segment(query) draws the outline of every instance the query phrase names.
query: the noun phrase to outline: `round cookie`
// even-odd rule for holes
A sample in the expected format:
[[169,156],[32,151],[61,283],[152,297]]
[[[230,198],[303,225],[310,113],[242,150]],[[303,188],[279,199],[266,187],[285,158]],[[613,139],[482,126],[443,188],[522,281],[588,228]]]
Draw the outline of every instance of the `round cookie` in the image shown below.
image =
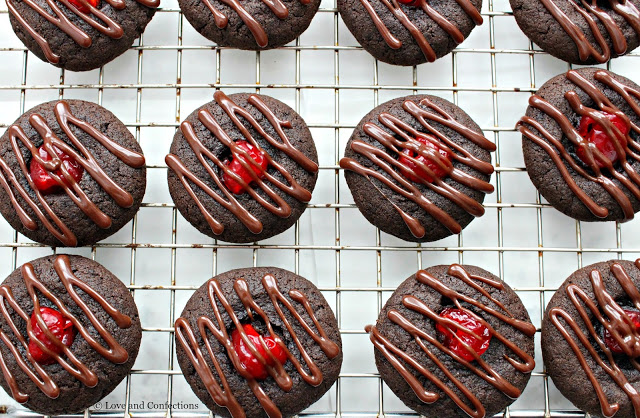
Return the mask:
[[640,125],[640,110],[637,99],[631,96],[640,93],[640,87],[628,79],[605,70],[594,68],[582,68],[556,76],[544,84],[530,99],[526,114],[518,123],[518,128],[523,135],[522,145],[525,165],[532,182],[546,200],[557,209],[568,216],[583,221],[623,221],[631,219],[640,208],[638,197],[640,193],[638,176],[640,164],[635,157],[638,137],[637,130]]
[[466,39],[474,28],[483,22],[480,12],[483,0],[444,0],[436,2],[424,0],[338,0],[337,5],[341,16],[349,30],[367,52],[377,59],[390,64],[408,66],[431,62],[448,54]]
[[[585,2],[569,0],[510,0],[516,22],[526,36],[548,53],[562,60],[575,64],[590,64],[605,63],[611,59],[632,52],[640,43],[640,38],[634,27],[640,28],[640,19],[632,9],[640,7],[640,0],[625,0],[630,6],[623,6],[617,1]],[[606,29],[601,16],[605,16],[610,23],[612,29]]]
[[489,152],[495,150],[495,145],[486,139],[477,124],[461,109],[446,100],[434,96],[416,95],[398,98],[382,104],[375,108],[360,121],[347,144],[340,166],[345,170],[345,177],[358,209],[371,223],[385,232],[408,241],[420,242],[433,241],[458,233],[476,217],[484,213],[483,202],[485,194],[493,192],[493,186],[488,183],[493,169]]
[[[637,308],[640,303],[640,261],[611,260],[590,265],[578,270],[569,276],[552,297],[546,308],[542,325],[542,353],[547,372],[560,392],[576,406],[595,417],[611,416],[622,417],[638,416],[640,410],[634,407],[640,400],[640,372],[637,368],[637,358],[640,354],[640,313]],[[618,371],[616,378],[610,374],[613,369]]]
[[[336,318],[320,291],[309,281],[291,272],[273,267],[257,267],[233,270],[219,275],[209,280],[193,294],[175,325],[177,359],[183,374],[197,396],[215,415],[258,417],[296,415],[322,397],[338,378],[342,362],[342,343]],[[202,329],[206,329],[207,343],[203,340]],[[254,355],[258,349],[261,357]]]
[[[131,220],[140,207],[146,187],[146,170],[142,150],[124,124],[106,109],[96,104],[79,100],[64,100],[44,103],[31,109],[18,118],[0,139],[0,212],[15,230],[33,240],[50,246],[74,246],[91,245],[115,233]],[[45,151],[50,146],[57,151]],[[65,166],[66,174],[60,169]]]
[[[53,255],[40,258],[25,264],[10,274],[0,287],[0,293],[5,311],[0,316],[0,362],[3,370],[0,374],[0,385],[19,402],[39,414],[54,415],[78,413],[94,404],[109,394],[131,370],[137,356],[141,339],[141,326],[136,305],[128,290],[121,281],[101,265],[84,257],[72,255]],[[56,334],[56,323],[50,322],[52,310],[66,322],[64,330],[71,333],[71,340],[64,344],[69,335]],[[38,302],[41,320],[46,321],[46,328],[35,316],[34,296]],[[43,355],[43,349],[36,344],[38,340],[55,352]],[[48,327],[53,337],[37,335]],[[32,378],[24,372],[23,367],[34,372]],[[68,370],[81,371],[81,375],[74,375]],[[57,346],[52,337],[64,350]]]
[[[535,366],[534,357],[534,335],[537,329],[531,323],[526,309],[514,291],[494,275],[478,267],[455,265],[441,265],[418,271],[401,284],[391,296],[381,311],[375,326],[368,325],[366,329],[375,348],[375,361],[382,378],[392,391],[411,409],[427,417],[445,417],[492,416],[511,404],[523,391]],[[482,350],[475,343],[470,331],[483,338]],[[465,349],[459,341],[472,345],[475,349]],[[456,332],[457,338],[450,334],[452,329]],[[442,331],[449,332],[448,338]]]
[[174,202],[182,215],[201,232],[211,237],[227,242],[244,243],[266,239],[282,232],[292,226],[305,210],[316,182],[318,169],[316,148],[311,133],[301,117],[292,109],[280,101],[267,96],[246,93],[227,95],[219,91],[214,94],[214,100],[202,106],[189,115],[176,133],[167,158],[169,191]]
[[276,48],[287,44],[297,38],[308,28],[320,5],[321,0],[178,0],[182,12],[192,26],[202,35],[220,46],[236,48],[246,50],[263,50]]
[[[43,1],[29,0],[18,1],[14,0],[7,0],[10,22],[15,33],[28,49],[41,59],[61,68],[73,71],[86,71],[101,67],[126,51],[143,32],[160,4],[159,0],[61,0],[57,2],[50,0]],[[51,22],[49,17],[56,20]]]

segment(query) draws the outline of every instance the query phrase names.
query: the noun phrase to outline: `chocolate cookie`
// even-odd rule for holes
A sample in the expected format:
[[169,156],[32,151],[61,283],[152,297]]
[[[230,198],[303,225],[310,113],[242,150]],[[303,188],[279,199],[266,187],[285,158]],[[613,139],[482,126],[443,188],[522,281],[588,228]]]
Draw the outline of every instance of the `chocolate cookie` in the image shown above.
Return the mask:
[[319,290],[307,280],[291,272],[273,267],[261,267],[232,270],[212,278],[193,294],[175,325],[177,359],[186,379],[200,400],[217,415],[259,417],[291,416],[297,414],[318,400],[331,387],[338,377],[342,362],[341,339],[336,318]]
[[0,304],[2,311],[0,318],[0,385],[17,401],[40,414],[51,415],[78,413],[107,396],[131,370],[137,356],[141,338],[141,326],[135,302],[122,282],[100,264],[83,257],[71,255],[53,255],[30,261],[13,272],[0,286]]
[[142,33],[154,14],[160,0],[61,0],[57,2],[52,0],[7,0],[10,22],[15,33],[28,49],[41,59],[61,68],[74,71],[86,71],[101,67],[126,51]]
[[640,165],[638,158],[640,123],[640,87],[628,79],[604,70],[593,68],[582,68],[554,77],[542,86],[530,99],[526,114],[516,126],[524,136],[522,144],[526,169],[534,185],[549,203],[568,216],[585,221],[623,221],[632,219],[640,207]]
[[115,233],[133,218],[142,201],[146,185],[145,160],[140,147],[126,127],[108,110],[93,103],[79,100],[50,101],[34,107],[19,117],[0,139],[0,182],[3,192],[0,196],[0,212],[15,230],[33,240],[51,246],[74,246],[91,245]]
[[265,50],[282,46],[294,40],[308,28],[320,5],[321,0],[178,0],[182,12],[192,26],[202,35],[220,46],[231,47],[247,50]]
[[560,392],[576,406],[594,416],[603,417],[640,417],[640,367],[638,361],[640,351],[640,259],[635,262],[615,260],[585,266],[567,278],[548,303],[542,325],[542,353],[547,372]]
[[458,233],[476,217],[484,214],[483,202],[485,194],[493,192],[493,186],[487,182],[494,170],[489,153],[495,149],[495,145],[484,137],[481,130],[465,112],[446,100],[434,96],[416,95],[394,99],[375,108],[360,121],[347,144],[344,157],[339,166],[345,170],[345,177],[356,204],[367,220],[383,231],[405,240],[418,242],[433,241]]
[[376,365],[382,377],[389,387],[409,408],[428,417],[491,417],[512,403],[520,395],[527,384],[534,366],[534,335],[537,329],[531,324],[527,311],[514,291],[497,277],[479,267],[454,265],[448,266],[441,265],[418,271],[399,286],[382,309],[375,326],[368,325],[366,329],[375,348]]
[[637,48],[640,43],[640,14],[638,10],[640,0],[628,0],[578,1],[572,0],[509,0],[517,23],[526,36],[548,53],[562,60],[576,64],[589,64],[604,63],[613,58],[626,54]]
[[214,100],[195,110],[181,125],[175,136],[167,157],[169,189],[173,200],[183,216],[202,233],[223,241],[240,243],[257,241],[277,235],[292,226],[305,210],[316,182],[318,169],[316,148],[309,130],[301,117],[292,109],[280,101],[267,96],[252,94],[235,94],[228,96],[219,91],[214,94]]
[[444,0],[440,1],[420,0],[337,0],[338,9],[347,27],[364,49],[380,61],[396,65],[411,66],[433,61],[446,55],[466,39],[475,26],[483,23],[480,11],[482,7],[482,0]]

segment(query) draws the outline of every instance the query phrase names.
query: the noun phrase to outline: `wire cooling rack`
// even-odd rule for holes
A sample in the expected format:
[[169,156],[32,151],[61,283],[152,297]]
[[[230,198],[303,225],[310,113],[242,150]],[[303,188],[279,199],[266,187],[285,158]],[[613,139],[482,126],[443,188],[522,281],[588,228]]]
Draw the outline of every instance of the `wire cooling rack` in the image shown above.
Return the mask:
[[[594,224],[577,222],[558,213],[541,199],[524,172],[519,135],[513,127],[526,108],[528,96],[550,77],[567,70],[569,66],[535,49],[517,28],[507,0],[484,0],[483,23],[458,50],[434,63],[406,69],[378,63],[359,47],[338,16],[333,0],[325,0],[310,28],[294,43],[278,50],[257,53],[218,48],[197,34],[184,19],[175,0],[162,0],[162,6],[142,37],[127,53],[99,70],[83,73],[64,72],[42,62],[24,49],[11,30],[5,3],[0,6],[0,128],[5,129],[26,109],[44,101],[60,98],[79,98],[98,102],[115,113],[135,134],[147,156],[149,185],[142,208],[133,222],[111,238],[91,248],[64,250],[95,258],[127,283],[140,309],[143,328],[142,349],[131,374],[110,396],[85,412],[84,416],[205,416],[209,414],[188,387],[176,363],[172,325],[192,292],[213,274],[238,267],[272,265],[290,269],[314,281],[324,293],[338,317],[344,345],[344,364],[338,383],[304,416],[397,416],[412,414],[385,386],[375,370],[372,347],[362,328],[375,320],[383,303],[400,282],[421,267],[455,262],[474,264],[496,273],[518,291],[538,328],[546,301],[565,278],[582,265],[613,258],[636,259],[640,253],[639,222]],[[179,215],[168,196],[164,158],[178,123],[197,106],[211,99],[214,89],[231,92],[254,91],[273,96],[292,105],[307,120],[317,144],[321,168],[313,200],[295,228],[264,242],[241,246],[218,243],[198,233]],[[359,119],[376,105],[392,98],[419,92],[441,96],[461,106],[480,124],[488,138],[496,142],[494,193],[487,198],[485,216],[473,222],[460,236],[421,246],[404,242],[372,228],[356,209],[338,166],[346,142]],[[584,417],[562,397],[544,373],[537,334],[537,367],[524,394],[501,415],[516,417]],[[2,220],[0,224],[0,277],[5,277],[18,265],[56,250],[33,243],[15,232]],[[608,68],[637,81],[638,53],[611,62]],[[34,416],[3,393],[0,397],[0,411],[17,416]]]

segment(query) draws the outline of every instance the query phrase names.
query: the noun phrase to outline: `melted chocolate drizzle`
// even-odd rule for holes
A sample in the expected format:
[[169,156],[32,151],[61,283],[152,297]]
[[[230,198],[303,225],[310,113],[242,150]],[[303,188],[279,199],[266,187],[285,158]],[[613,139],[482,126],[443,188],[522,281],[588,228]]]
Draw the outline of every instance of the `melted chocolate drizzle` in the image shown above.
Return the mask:
[[[88,387],[95,387],[98,382],[98,374],[86,365],[48,329],[40,312],[39,294],[43,296],[55,305],[62,315],[70,320],[82,338],[101,356],[116,364],[125,363],[129,357],[127,352],[108,331],[77,292],[76,288],[98,303],[122,330],[128,328],[133,324],[131,318],[116,309],[94,289],[74,275],[68,255],[60,255],[55,258],[54,268],[69,295],[85,315],[106,345],[91,335],[89,331],[77,317],[73,315],[70,309],[39,280],[31,263],[26,263],[21,268],[21,274],[28,292],[31,298],[38,325],[50,341],[63,351],[59,354],[50,350],[34,335],[30,312],[24,311],[13,296],[11,288],[5,285],[0,286],[0,309],[19,346],[15,346],[10,336],[0,329],[0,340],[12,353],[19,367],[44,394],[53,399],[59,397],[60,389],[46,369],[34,360],[28,349],[28,341],[35,341],[42,351],[50,356],[70,374]],[[15,400],[23,404],[29,400],[28,394],[22,392],[0,352],[0,368]],[[10,308],[26,322],[28,340],[20,332],[17,325],[11,317]]]
[[[530,106],[540,110],[553,119],[561,129],[563,134],[577,149],[581,148],[584,152],[590,172],[584,169],[572,156],[559,139],[555,138],[539,121],[527,116],[522,117],[517,125],[518,130],[527,138],[543,149],[553,161],[570,189],[590,211],[595,217],[606,218],[609,213],[608,209],[599,205],[584,191],[576,183],[568,169],[567,164],[579,175],[602,186],[615,200],[623,211],[625,221],[634,218],[633,205],[620,186],[602,172],[607,172],[631,193],[636,199],[640,199],[640,175],[632,167],[633,160],[640,160],[640,145],[630,137],[631,130],[640,135],[640,127],[630,121],[628,117],[608,99],[602,91],[576,71],[572,70],[566,73],[566,78],[586,93],[595,103],[595,109],[584,105],[575,91],[565,92],[565,98],[577,114],[582,117],[589,116],[605,129],[607,136],[611,139],[619,158],[618,164],[622,167],[626,176],[615,169],[614,164],[592,144],[581,136],[566,115],[540,96],[534,95],[529,98]],[[595,79],[613,90],[625,100],[636,114],[640,117],[640,107],[636,100],[640,98],[640,92],[614,79],[611,73],[599,69],[594,75]],[[618,115],[630,129],[628,134],[624,135],[602,112]],[[537,135],[530,127],[538,131]],[[603,165],[601,169],[596,161]]]
[[[124,34],[123,28],[105,13],[94,7],[86,0],[75,0],[91,11],[87,13],[82,12],[68,0],[45,0],[48,7],[53,13],[53,15],[35,0],[20,0],[48,21],[60,29],[79,45],[84,48],[88,48],[93,44],[90,36],[77,25],[72,22],[67,15],[56,3],[58,1],[64,5],[68,11],[72,12],[97,31],[113,39],[120,39]],[[6,0],[9,12],[34,39],[40,47],[48,61],[53,64],[57,64],[61,57],[53,52],[47,40],[34,29],[18,11],[15,4],[15,0]],[[123,10],[126,6],[124,0],[103,0],[117,10]],[[157,8],[161,0],[135,0],[140,4],[152,8]]]
[[[588,364],[580,346],[585,349],[600,368],[608,374],[611,378],[629,398],[633,406],[636,417],[640,417],[640,393],[634,388],[618,365],[612,352],[605,343],[600,332],[596,331],[592,317],[607,330],[628,357],[635,370],[640,370],[640,364],[637,359],[640,355],[640,333],[623,309],[608,292],[600,272],[594,269],[589,273],[595,298],[594,300],[576,284],[569,284],[566,288],[566,293],[578,312],[588,334],[586,334],[580,326],[577,319],[560,307],[551,308],[548,313],[549,319],[565,339],[578,359],[582,368],[593,386],[601,406],[602,414],[606,417],[613,417],[619,409],[619,404],[608,402],[607,395]],[[610,270],[636,309],[640,309],[640,292],[633,282],[625,269],[618,263],[612,263]],[[640,269],[640,259],[635,261],[635,266]],[[594,347],[591,341],[595,341],[598,348]]]
[[[418,28],[409,18],[397,0],[380,0],[410,33],[422,51],[428,62],[434,62],[437,58],[436,54],[422,32]],[[429,0],[416,0],[410,7],[420,8],[425,12],[428,17],[434,21],[458,44],[462,43],[465,38],[461,31],[450,21],[439,13],[429,4]],[[369,0],[359,0],[371,18],[374,24],[389,47],[393,49],[397,49],[401,48],[402,42],[392,34],[390,30],[385,24],[380,16],[376,12]],[[473,5],[470,0],[455,0],[467,15],[473,20],[476,25],[480,25],[484,22],[481,15]]]
[[[215,403],[228,409],[234,418],[245,418],[245,412],[231,390],[210,343],[208,334],[214,337],[224,348],[237,373],[244,378],[264,410],[272,418],[278,418],[283,415],[257,382],[241,363],[223,319],[219,306],[223,308],[240,334],[246,346],[283,391],[290,391],[293,384],[291,376],[285,371],[282,363],[271,353],[261,337],[262,348],[270,355],[274,365],[270,366],[251,341],[245,332],[239,319],[215,278],[208,281],[208,295],[216,320],[205,316],[200,316],[195,324],[206,347],[207,354],[215,368],[216,379],[214,372],[209,366],[192,327],[185,318],[177,318],[175,325],[175,334],[177,339]],[[316,317],[312,307],[304,293],[294,289],[289,291],[289,298],[301,305],[313,323],[313,328],[297,310],[293,303],[279,290],[275,276],[268,274],[262,278],[262,284],[287,332],[289,333],[306,365],[307,371],[274,330],[271,321],[264,311],[255,301],[250,292],[248,283],[242,278],[235,280],[234,289],[252,321],[255,314],[260,317],[266,326],[269,334],[286,354],[302,378],[306,383],[315,387],[322,383],[323,375],[301,342],[284,312],[282,306],[286,308],[304,330],[318,345],[329,359],[333,359],[340,354],[340,346],[329,339]]]
[[[144,167],[145,160],[142,154],[128,149],[113,141],[96,128],[85,121],[74,116],[68,104],[64,101],[58,101],[53,108],[58,123],[74,147],[57,137],[40,114],[32,114],[28,120],[43,140],[43,146],[52,158],[49,162],[41,159],[37,148],[21,127],[15,123],[8,129],[9,140],[23,175],[38,200],[34,200],[6,161],[0,156],[0,184],[4,189],[24,226],[31,231],[38,229],[38,224],[20,204],[11,186],[15,189],[23,201],[27,204],[50,233],[66,246],[77,246],[77,239],[71,230],[58,216],[42,194],[35,186],[29,172],[28,163],[18,144],[18,140],[26,147],[32,158],[38,162],[58,184],[74,203],[97,225],[102,228],[109,228],[112,222],[111,218],[101,210],[86,194],[68,171],[54,150],[54,146],[74,159],[114,200],[120,207],[129,208],[134,202],[133,197],[110,178],[94,157],[71,129],[71,125],[83,131],[97,141],[116,157],[129,166],[135,168]],[[61,170],[63,177],[56,175],[55,170]]]
[[[420,374],[455,402],[457,406],[470,416],[480,418],[485,416],[485,408],[470,389],[464,385],[433,351],[433,347],[453,359],[512,399],[519,397],[521,392],[487,363],[470,347],[464,347],[474,356],[475,364],[465,360],[440,342],[437,336],[429,334],[414,324],[398,310],[392,309],[387,314],[388,319],[410,334],[418,346],[447,377],[449,385],[440,379],[427,367],[396,346],[374,326],[368,325],[365,329],[370,335],[370,339],[375,346],[405,380],[422,402],[430,404],[438,400],[440,395],[425,388],[415,373]],[[483,298],[491,302],[490,306],[448,287],[425,270],[417,271],[416,280],[451,300],[456,307],[470,314],[490,330],[491,335],[512,352],[519,360],[513,358],[505,354],[504,359],[520,373],[530,373],[535,367],[534,358],[494,329],[481,317],[463,305],[468,304],[485,313],[499,319],[515,329],[530,337],[535,334],[536,328],[531,323],[515,318],[504,305],[477,283],[483,283],[499,290],[504,290],[503,283],[489,278],[469,274],[461,265],[453,264],[449,268],[447,273],[482,294]],[[461,329],[472,335],[472,332],[447,318],[442,317],[419,299],[410,295],[404,295],[403,304],[407,309],[421,314],[438,324]],[[466,400],[458,396],[457,391],[462,393]]]
[[[223,195],[222,196],[204,180],[198,177],[174,154],[168,154],[165,159],[166,163],[179,179],[202,213],[214,234],[219,235],[224,231],[224,225],[214,218],[196,194],[191,184],[195,185],[235,216],[254,234],[259,234],[263,228],[262,222],[245,208],[221,181],[222,173],[226,174],[243,187],[244,191],[271,213],[282,218],[290,216],[292,211],[289,205],[267,182],[283,192],[302,202],[308,202],[311,198],[311,192],[300,185],[287,170],[264,151],[240,118],[245,120],[272,146],[285,154],[307,171],[315,173],[318,169],[318,165],[293,146],[283,128],[292,129],[292,122],[280,120],[274,112],[256,95],[251,95],[247,101],[261,113],[278,134],[280,140],[272,137],[248,111],[235,103],[221,91],[214,93],[214,99],[230,118],[236,127],[248,142],[263,153],[268,163],[268,167],[273,167],[286,181],[280,181],[277,177],[265,170],[251,158],[248,152],[241,148],[221,126],[207,109],[203,109],[198,112],[198,120],[224,145],[229,148],[234,158],[241,156],[238,160],[251,176],[253,181],[267,195],[268,199],[259,194],[237,174],[230,170],[227,165],[208,149],[198,137],[193,125],[187,121],[182,123],[180,129],[186,140],[200,162]],[[264,178],[255,173],[253,166],[259,168]],[[220,176],[210,162],[219,168]]]
[[[236,12],[253,35],[258,45],[263,48],[268,45],[268,37],[266,32],[260,23],[243,6],[241,0],[218,0],[228,6]],[[289,11],[285,4],[280,0],[261,0],[279,19],[283,20],[288,17]],[[203,2],[213,15],[216,26],[220,29],[224,29],[228,23],[228,17],[214,6],[211,0],[202,0]],[[312,0],[299,0],[301,4],[308,5]]]
[[[603,34],[598,26],[598,21],[603,25],[612,43],[613,51],[616,55],[623,55],[627,50],[627,42],[622,30],[611,16],[597,5],[596,0],[573,0],[568,2],[587,22],[597,45],[592,45],[579,26],[574,22],[555,4],[554,0],[539,0],[562,27],[575,43],[578,50],[581,61],[586,61],[592,56],[598,63],[606,63],[611,57],[611,49]],[[640,13],[634,4],[627,0],[608,0],[610,8],[624,19],[640,37]]]
[[[475,178],[454,167],[450,161],[432,148],[424,145],[415,138],[426,136],[397,117],[387,113],[383,113],[378,116],[378,121],[393,133],[388,132],[370,121],[363,126],[363,131],[384,146],[387,150],[382,149],[359,140],[352,141],[351,150],[367,158],[376,166],[384,171],[385,175],[372,168],[367,167],[350,158],[343,158],[340,162],[340,167],[365,176],[396,209],[415,238],[423,238],[426,233],[424,226],[416,219],[398,207],[376,184],[373,179],[382,183],[392,191],[414,202],[453,233],[458,234],[463,229],[451,216],[427,199],[418,187],[400,173],[411,173],[419,179],[424,175],[435,180],[431,183],[422,181],[423,186],[447,198],[474,216],[481,216],[485,213],[483,206],[475,200],[438,178],[428,166],[416,159],[421,156],[444,170],[448,176],[463,185],[485,193],[493,193],[493,186],[485,181]],[[491,163],[480,160],[429,123],[429,120],[445,126],[486,150],[494,151],[496,146],[482,135],[461,124],[427,97],[418,104],[408,100],[403,103],[403,109],[417,120],[427,130],[430,140],[437,141],[437,146],[447,152],[453,160],[472,168],[486,175],[493,173],[494,169]],[[394,158],[392,154],[400,154],[405,148],[417,153],[416,157],[406,157],[415,164],[415,169]],[[431,112],[419,107],[426,106]]]

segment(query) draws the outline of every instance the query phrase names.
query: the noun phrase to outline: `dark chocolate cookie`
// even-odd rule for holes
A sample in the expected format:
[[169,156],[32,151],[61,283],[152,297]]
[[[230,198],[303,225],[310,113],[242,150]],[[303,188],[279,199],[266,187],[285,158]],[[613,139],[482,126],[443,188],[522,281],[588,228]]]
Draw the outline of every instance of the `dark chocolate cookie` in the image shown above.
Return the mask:
[[476,217],[484,214],[483,202],[485,194],[494,190],[488,182],[494,170],[491,164],[490,151],[495,150],[495,145],[484,137],[481,130],[464,111],[446,100],[433,96],[417,95],[394,99],[375,108],[360,121],[346,146],[345,157],[339,162],[356,204],[367,220],[385,232],[406,240],[418,242],[433,241],[458,233]]
[[483,0],[444,0],[440,1],[422,0],[337,0],[338,9],[347,27],[363,48],[377,59],[390,64],[408,66],[431,62],[446,55],[465,40],[476,25],[482,24],[483,20],[480,14]]
[[542,353],[547,372],[560,392],[577,407],[597,417],[635,417],[640,415],[640,369],[638,362],[640,351],[640,259],[635,262],[612,260],[587,266],[573,273],[560,287],[548,303],[542,325]]
[[640,128],[640,88],[630,80],[602,69],[592,68],[582,68],[554,77],[542,86],[530,99],[526,114],[518,123],[518,128],[523,134],[522,144],[526,169],[533,183],[547,201],[564,214],[582,221],[622,221],[632,219],[640,207],[640,164],[637,153]]
[[[291,272],[273,267],[261,267],[232,270],[212,278],[193,294],[175,325],[177,359],[186,379],[200,400],[217,415],[258,417],[295,415],[317,401],[334,383],[338,377],[342,362],[341,339],[336,318],[319,290],[309,281]],[[206,331],[206,340],[201,333]]]
[[[534,336],[536,329],[517,294],[497,277],[481,268],[454,264],[450,266],[440,265],[421,270],[404,281],[392,295],[381,311],[375,326],[365,327],[375,347],[376,365],[382,377],[389,387],[408,407],[425,416],[437,418],[464,417],[491,417],[512,403],[522,393],[534,368]],[[471,332],[481,338],[472,337]]]
[[78,413],[94,404],[109,394],[131,370],[137,356],[141,339],[141,326],[135,302],[122,282],[100,264],[83,257],[71,255],[52,255],[31,261],[13,272],[0,286],[0,295],[3,312],[0,316],[0,364],[2,368],[0,384],[14,399],[40,414],[51,415]]
[[637,9],[640,5],[639,0],[626,0],[622,2],[618,0],[588,1],[562,0],[509,0],[517,23],[526,36],[548,53],[562,60],[576,64],[589,64],[604,63],[613,58],[626,54],[637,48],[640,43],[638,31],[640,27],[640,14]]
[[10,22],[15,33],[28,49],[41,59],[61,68],[74,71],[86,71],[101,67],[126,51],[142,33],[154,14],[160,0],[7,0]]
[[221,46],[232,47],[247,50],[265,50],[282,46],[294,40],[308,28],[320,5],[321,0],[178,0],[182,12],[192,26],[203,36]]
[[146,186],[145,160],[140,147],[126,127],[108,110],[96,104],[79,100],[50,101],[34,107],[19,117],[0,139],[0,212],[14,229],[31,239],[50,246],[74,246],[91,245],[115,233],[133,218],[142,201]]
[[240,243],[257,241],[277,235],[292,226],[305,210],[316,182],[318,169],[316,148],[310,132],[303,120],[295,111],[280,101],[267,96],[241,93],[228,96],[219,91],[214,94],[214,100],[202,106],[189,115],[175,135],[170,152],[167,156],[169,189],[173,200],[183,216],[202,233],[223,241]]

